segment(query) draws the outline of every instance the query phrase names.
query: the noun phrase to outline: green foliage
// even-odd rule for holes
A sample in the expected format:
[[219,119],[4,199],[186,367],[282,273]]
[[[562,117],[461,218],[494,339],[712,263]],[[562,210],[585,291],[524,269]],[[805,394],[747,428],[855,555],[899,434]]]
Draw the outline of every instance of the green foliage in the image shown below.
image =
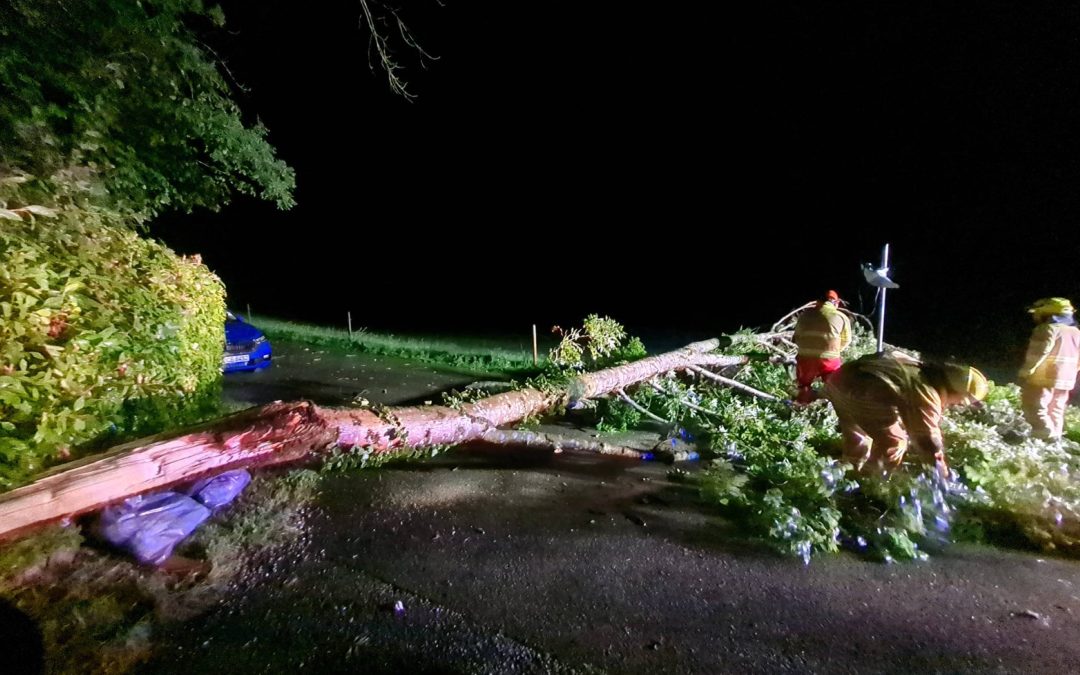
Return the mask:
[[[1030,437],[1019,406],[1019,388],[1014,385],[993,387],[983,409],[967,411],[952,417],[944,427],[949,456],[966,483],[982,498],[972,507],[989,528],[1007,526],[1018,531],[1034,544],[1049,550],[1057,549],[1075,555],[1080,553],[1080,444],[1067,438],[1058,443],[1050,443]],[[1075,434],[1075,425],[1069,432]]]
[[622,325],[608,317],[600,317],[594,314],[589,316],[584,320],[583,329],[590,358],[594,361],[614,353],[621,345],[626,333]]
[[[818,453],[812,444],[820,435],[820,425],[830,423],[828,410],[820,404],[796,413],[776,404],[746,397],[729,390],[702,385],[697,390],[700,406],[716,412],[710,415],[684,418],[681,423],[695,432],[701,442],[706,443],[723,456],[696,476],[703,497],[724,506],[733,506],[749,528],[780,550],[808,560],[813,552],[838,550],[841,536],[839,496],[853,487],[846,475],[849,466]],[[759,361],[748,368],[758,371],[779,367]],[[768,380],[772,377],[755,371],[756,380]],[[746,480],[735,480],[737,474]]]
[[734,333],[724,336],[728,343],[721,348],[725,354],[755,356],[763,358],[769,356],[769,352],[765,348],[757,337],[757,332],[749,328],[742,328]]
[[466,406],[487,397],[491,395],[485,389],[467,389],[463,391],[454,390],[442,393],[442,404],[455,410],[461,411]]
[[246,126],[216,59],[198,36],[224,24],[220,8],[205,6],[201,0],[13,0],[0,5],[0,174],[24,172],[43,179],[28,187],[36,194],[29,202],[104,206],[123,213],[144,216],[170,209],[219,208],[234,191],[276,202],[282,209],[292,206],[294,172],[276,157],[261,123]]
[[59,210],[54,218],[0,221],[0,388],[0,487],[9,487],[52,462],[68,458],[89,442],[115,440],[118,435],[147,433],[193,420],[215,404],[219,385],[224,318],[223,288],[219,280],[195,259],[179,257],[161,245],[142,239],[107,213],[92,210]]
[[[648,355],[640,338],[628,336],[623,326],[612,319],[593,314],[585,318],[582,328],[563,329],[555,326],[554,332],[561,336],[561,340],[550,352],[547,367],[540,377],[529,381],[529,386],[552,393],[564,389],[569,380],[577,376],[582,370],[598,370],[641,359]],[[616,398],[607,398],[595,402],[596,428],[603,433],[612,433],[624,431],[641,423],[644,417],[640,411]],[[635,397],[640,400],[650,395],[650,391],[642,390]]]
[[622,432],[639,425],[643,419],[642,413],[619,399],[606,398],[598,401],[596,412],[597,418],[596,429],[602,433],[615,433]]
[[560,343],[550,352],[549,359],[557,368],[579,370],[587,368],[594,369],[606,367],[616,360],[630,360],[644,356],[644,347],[637,338],[623,345],[627,335],[622,325],[608,317],[600,317],[594,314],[586,317],[582,328],[572,328],[567,331],[555,326],[555,332],[561,336]]
[[[1020,533],[1036,546],[1076,554],[1080,551],[1080,445],[1069,439],[1056,444],[1030,438],[1019,407],[1019,389],[1013,385],[992,387],[983,407],[950,410],[943,425],[950,465],[959,472],[958,479],[945,481],[921,467],[910,466],[883,476],[858,474],[834,458],[839,448],[835,417],[826,401],[793,410],[705,383],[664,382],[665,396],[636,391],[633,398],[654,412],[666,416],[696,436],[700,446],[720,456],[691,477],[703,498],[741,519],[752,532],[780,550],[807,559],[816,552],[833,552],[843,543],[885,561],[926,559],[926,550],[950,540],[982,540],[994,532]],[[736,379],[780,395],[790,375],[785,368],[759,359],[741,368]],[[691,402],[710,413],[706,414],[670,404],[678,400]],[[1078,431],[1076,414],[1070,411],[1070,434]]]
[[776,396],[783,399],[788,397],[793,383],[793,377],[787,368],[758,360],[754,360],[739,368],[734,374],[733,378],[756,389]]
[[[749,531],[779,550],[808,560],[815,553],[836,551],[844,544],[884,561],[926,559],[926,551],[953,539],[982,540],[994,532],[1018,533],[1040,547],[1080,554],[1080,443],[1080,415],[1070,409],[1064,442],[1053,444],[1029,438],[1019,407],[1019,390],[1016,386],[992,387],[983,407],[950,410],[943,425],[950,465],[959,472],[956,479],[945,480],[915,464],[881,476],[857,473],[839,460],[840,446],[835,415],[825,400],[797,409],[747,396],[711,382],[668,378],[651,387],[639,387],[631,394],[637,403],[694,437],[699,450],[716,457],[701,470],[683,477],[695,483],[703,499],[742,521]],[[752,356],[748,363],[729,375],[756,388],[784,398],[793,381],[789,368],[769,361],[760,341],[746,330],[731,337],[725,352]],[[596,405],[600,429],[618,432],[641,424],[645,416],[619,400],[605,400]],[[870,333],[856,324],[856,352],[872,351],[876,346]]]
[[637,336],[632,336],[624,343],[613,351],[611,357],[614,362],[630,362],[642,359],[647,356],[647,351],[642,341]]
[[[735,504],[745,505],[747,501],[746,486],[750,479],[746,473],[735,468],[731,461],[724,459],[716,459],[711,461],[707,469],[707,475],[697,477],[701,496],[707,501],[723,506],[727,506]],[[677,480],[685,480],[690,474],[676,474]]]
[[391,464],[433,458],[446,451],[450,446],[438,445],[415,447],[407,445],[390,450],[375,451],[371,448],[358,446],[349,448],[335,447],[321,468],[323,473],[347,473],[367,468],[374,468]]
[[955,509],[972,498],[962,484],[942,479],[932,468],[908,464],[893,472],[879,476],[863,474],[851,476],[860,489],[841,498],[841,507],[844,517],[842,527],[850,542],[857,548],[885,562],[900,560],[927,560],[926,548],[948,543],[956,516]]
[[13,0],[0,6],[0,488],[9,487],[45,465],[97,444],[195,420],[216,404],[223,333],[223,290],[218,279],[196,260],[179,258],[160,245],[137,238],[133,226],[164,209],[220,208],[234,191],[292,205],[293,171],[276,159],[261,124],[245,125],[217,62],[198,36],[223,24],[222,12],[197,0]]
[[1066,409],[1064,431],[1064,437],[1068,440],[1075,443],[1080,443],[1080,408],[1071,406]]
[[[876,353],[877,349],[877,339],[873,331],[868,328],[865,324],[856,320],[852,320],[852,340],[843,354],[844,359],[849,361],[854,360],[868,354]],[[908,350],[900,350],[917,358],[918,353]],[[890,349],[896,349],[892,346],[889,346]]]
[[555,364],[560,367],[573,368],[583,368],[585,351],[583,346],[571,335],[570,338],[562,340],[549,354],[549,359]]
[[[783,553],[809,560],[813,554],[838,551],[845,542],[881,560],[920,559],[925,556],[920,544],[941,534],[927,524],[949,507],[935,508],[936,486],[927,483],[921,473],[898,472],[888,477],[862,476],[834,457],[839,446],[835,415],[825,401],[797,409],[751,397],[706,381],[694,384],[672,381],[663,384],[668,397],[649,396],[651,410],[664,412],[695,436],[699,447],[720,456],[707,464],[703,470],[688,476],[704,500],[717,505],[742,522],[748,531]],[[792,377],[784,367],[758,359],[740,368],[735,378],[760,389],[782,395]],[[689,401],[707,413],[669,404],[673,401]]]

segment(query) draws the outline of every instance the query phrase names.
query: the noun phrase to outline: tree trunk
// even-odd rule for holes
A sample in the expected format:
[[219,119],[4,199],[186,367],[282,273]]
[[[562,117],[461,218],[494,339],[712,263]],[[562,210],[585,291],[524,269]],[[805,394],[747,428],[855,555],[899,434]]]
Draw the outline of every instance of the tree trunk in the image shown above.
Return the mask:
[[231,468],[264,466],[296,461],[333,445],[368,447],[379,453],[399,448],[457,444],[479,438],[498,427],[544,412],[566,402],[595,397],[645,381],[669,371],[703,366],[722,367],[744,363],[746,358],[706,354],[718,345],[717,341],[707,341],[625,365],[579,376],[563,391],[518,390],[495,395],[456,409],[443,406],[388,408],[380,414],[370,409],[322,409],[308,402],[277,403],[254,408],[179,434],[162,435],[132,442],[95,457],[62,467],[30,484],[0,496],[0,539],[16,535],[38,526],[90,512],[127,497],[159,490]]
[[165,434],[119,446],[102,455],[59,467],[33,483],[0,496],[0,539],[15,535],[32,528],[99,509],[108,504],[130,496],[158,490],[232,468],[262,466],[298,460],[315,450],[324,448],[336,441],[336,432],[309,402],[287,403],[277,402],[238,413],[179,435]]

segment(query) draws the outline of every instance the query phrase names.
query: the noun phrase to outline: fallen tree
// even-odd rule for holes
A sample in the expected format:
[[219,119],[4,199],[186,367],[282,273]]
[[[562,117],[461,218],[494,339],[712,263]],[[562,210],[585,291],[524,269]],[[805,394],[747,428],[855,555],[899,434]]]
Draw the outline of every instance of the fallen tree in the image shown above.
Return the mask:
[[266,466],[299,461],[334,447],[367,448],[374,453],[387,453],[398,449],[457,444],[478,439],[503,426],[572,402],[618,392],[666,373],[694,368],[721,368],[746,363],[746,357],[711,354],[719,345],[718,339],[691,344],[683,349],[580,375],[556,389],[526,388],[494,395],[459,407],[432,406],[373,409],[323,409],[308,402],[276,403],[245,411],[182,433],[141,439],[51,473],[30,484],[0,496],[0,539],[15,536],[45,524],[69,519],[132,496],[195,480],[208,474],[233,468]]
[[[884,477],[857,473],[840,460],[835,416],[824,401],[800,409],[782,405],[791,385],[790,317],[770,332],[733,334],[725,355],[714,354],[719,341],[701,342],[667,354],[642,359],[643,348],[630,352],[620,325],[590,316],[584,330],[567,331],[556,355],[563,362],[531,386],[484,397],[475,388],[441,406],[331,409],[304,402],[278,403],[244,412],[183,433],[141,440],[56,472],[0,498],[0,537],[10,537],[38,526],[94,510],[125,497],[164,488],[232,467],[269,465],[311,459],[348,466],[354,454],[362,467],[370,456],[476,441],[508,447],[526,447],[634,458],[691,456],[699,447],[710,460],[701,471],[672,474],[697,486],[702,496],[782,552],[809,560],[812,554],[851,547],[886,560],[925,558],[924,546],[938,546],[953,538],[976,539],[1012,529],[1043,547],[1080,555],[1080,487],[1071,477],[1080,473],[1080,427],[1074,417],[1062,446],[1026,439],[1016,386],[994,388],[982,409],[949,413],[943,427],[952,464],[960,473],[946,483],[912,465]],[[673,434],[649,453],[597,441],[500,427],[565,407],[591,407],[596,428],[611,431],[661,423]],[[877,348],[871,333],[857,324],[849,359]],[[740,365],[725,378],[704,370]]]

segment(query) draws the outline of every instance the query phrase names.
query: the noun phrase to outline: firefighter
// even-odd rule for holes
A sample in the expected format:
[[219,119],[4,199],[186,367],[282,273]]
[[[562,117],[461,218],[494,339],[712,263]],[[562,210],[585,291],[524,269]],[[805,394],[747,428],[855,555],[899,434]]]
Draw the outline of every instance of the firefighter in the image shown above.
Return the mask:
[[928,464],[933,463],[944,478],[948,475],[940,424],[944,409],[952,405],[982,400],[990,387],[984,375],[974,368],[954,364],[922,362],[899,352],[866,355],[844,365],[825,385],[825,395],[831,402],[837,414],[843,439],[845,459],[860,469],[888,470],[898,467],[909,453],[917,460]]
[[1021,402],[1024,416],[1031,425],[1033,436],[1050,440],[1059,440],[1063,433],[1065,409],[1071,392],[1075,387],[1080,356],[1080,332],[1073,317],[1074,309],[1070,301],[1064,298],[1055,297],[1038,300],[1029,310],[1036,325],[1029,342],[1026,358],[1018,375],[1021,385]]
[[852,337],[850,320],[838,307],[840,300],[836,291],[829,290],[825,297],[800,315],[795,327],[793,339],[798,349],[796,360],[796,376],[798,391],[796,402],[807,405],[816,398],[811,385],[819,378],[825,383],[842,365],[841,353],[850,344]]

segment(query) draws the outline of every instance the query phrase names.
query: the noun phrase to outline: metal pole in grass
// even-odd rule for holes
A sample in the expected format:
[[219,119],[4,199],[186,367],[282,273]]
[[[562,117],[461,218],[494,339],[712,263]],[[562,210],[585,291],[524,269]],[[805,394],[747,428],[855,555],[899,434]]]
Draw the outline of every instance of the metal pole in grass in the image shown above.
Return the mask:
[[348,330],[350,341],[352,341],[353,337],[353,333],[351,315],[351,311],[347,311]]
[[247,313],[248,323],[252,323],[252,315],[250,303],[247,303],[246,307],[247,309]]
[[538,366],[538,354],[537,331],[537,327],[535,323],[532,327],[533,353],[534,367]]
[[[884,350],[884,332],[886,305],[887,287],[882,287],[880,293],[881,293],[879,318],[877,352],[881,354]],[[888,264],[889,244],[885,243],[883,250],[882,257],[881,273],[887,277],[888,273]]]
[[881,267],[875,270],[870,264],[863,264],[864,279],[872,286],[878,289],[878,300],[879,304],[878,311],[877,349],[879,354],[884,351],[884,328],[886,308],[886,294],[888,289],[895,289],[900,287],[889,278],[889,244],[885,243],[883,250]]

